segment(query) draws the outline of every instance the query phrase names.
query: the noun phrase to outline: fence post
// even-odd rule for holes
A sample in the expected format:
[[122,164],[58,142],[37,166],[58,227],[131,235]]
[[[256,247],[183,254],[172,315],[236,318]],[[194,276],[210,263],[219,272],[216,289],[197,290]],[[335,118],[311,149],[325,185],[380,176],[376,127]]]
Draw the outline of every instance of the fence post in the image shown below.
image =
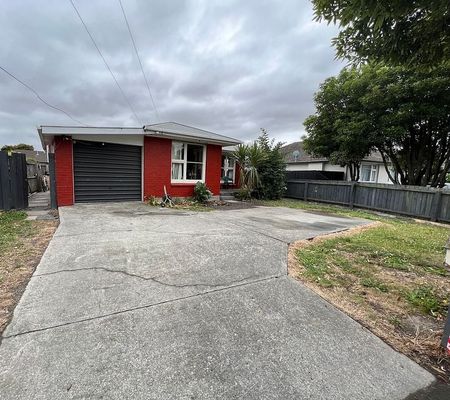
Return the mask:
[[447,320],[444,329],[444,334],[442,338],[441,345],[446,349],[448,354],[450,354],[450,305],[449,307],[448,313],[447,317]]
[[432,210],[431,221],[435,221],[434,222],[438,220],[440,215],[441,202],[442,198],[442,189],[437,189],[434,196],[434,200],[433,202],[434,206]]
[[11,200],[10,202],[11,194],[11,190],[9,174],[9,164],[8,155],[5,151],[0,151],[0,208],[6,211],[11,209]]
[[304,201],[307,201],[308,197],[308,189],[309,183],[307,182],[305,182],[304,193]]
[[352,181],[351,184],[350,190],[350,194],[349,205],[352,210],[354,207],[354,203],[356,187],[356,182]]
[[[441,343],[442,347],[446,349],[448,354],[450,354],[450,306],[449,306],[447,318],[446,323],[444,327],[444,332]],[[445,260],[444,264],[447,269],[450,268],[450,237],[449,239],[445,246],[446,254]]]

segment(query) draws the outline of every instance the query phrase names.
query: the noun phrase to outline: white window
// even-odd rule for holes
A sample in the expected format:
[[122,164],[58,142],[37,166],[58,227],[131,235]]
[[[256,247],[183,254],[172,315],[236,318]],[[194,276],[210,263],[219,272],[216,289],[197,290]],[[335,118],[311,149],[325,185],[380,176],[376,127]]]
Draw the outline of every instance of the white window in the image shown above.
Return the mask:
[[361,167],[360,176],[360,181],[363,182],[376,182],[377,180],[378,166],[376,165],[363,164]]
[[178,183],[193,182],[204,181],[205,175],[205,163],[206,149],[204,145],[178,142],[172,142],[172,155],[171,182]]
[[234,158],[231,158],[226,155],[223,155],[222,158],[221,178],[221,182],[224,183],[225,181],[225,177],[227,177],[228,178],[227,183],[234,183],[235,169],[235,162]]

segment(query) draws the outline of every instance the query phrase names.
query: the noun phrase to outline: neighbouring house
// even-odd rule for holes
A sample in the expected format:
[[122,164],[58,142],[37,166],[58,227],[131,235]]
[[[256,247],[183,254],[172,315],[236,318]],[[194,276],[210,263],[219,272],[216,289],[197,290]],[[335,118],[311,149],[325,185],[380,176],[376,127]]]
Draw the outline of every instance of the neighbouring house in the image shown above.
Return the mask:
[[19,149],[15,149],[10,152],[24,154],[26,158],[27,177],[28,189],[29,193],[39,192],[45,190],[49,187],[46,184],[48,181],[49,168],[49,163],[47,151],[25,150]]
[[66,206],[81,202],[126,201],[143,200],[151,196],[160,197],[164,194],[164,186],[172,197],[192,197],[194,187],[197,182],[204,182],[210,189],[214,196],[219,196],[223,167],[222,147],[240,144],[239,140],[200,129],[172,122],[148,125],[141,128],[42,126],[37,129],[44,149],[48,146],[50,155],[54,162],[55,170],[56,202],[58,206]]
[[27,150],[15,149],[11,151],[15,153],[25,154],[28,166],[35,165],[37,168],[29,168],[29,176],[33,171],[35,169],[39,169],[41,174],[49,174],[49,163],[47,153],[46,151]]
[[[287,165],[287,171],[309,171],[304,173],[305,179],[323,179],[350,180],[350,175],[347,167],[343,167],[330,163],[328,159],[324,157],[314,157],[304,151],[302,142],[296,142],[283,146],[281,149]],[[373,152],[363,160],[361,164],[359,182],[381,183],[388,184],[392,183],[389,178],[383,163],[380,153]]]

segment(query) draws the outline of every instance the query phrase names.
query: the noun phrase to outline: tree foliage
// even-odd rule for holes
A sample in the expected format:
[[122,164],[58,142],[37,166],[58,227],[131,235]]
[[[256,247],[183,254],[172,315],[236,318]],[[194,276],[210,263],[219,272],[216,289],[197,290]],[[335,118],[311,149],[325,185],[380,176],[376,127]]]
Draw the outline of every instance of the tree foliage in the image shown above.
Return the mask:
[[334,164],[348,167],[352,181],[358,181],[361,161],[370,153],[371,145],[366,132],[371,129],[370,123],[365,114],[361,112],[361,104],[360,99],[365,95],[368,82],[357,79],[359,71],[355,68],[343,70],[339,76],[327,79],[320,87],[319,91],[315,96],[315,102],[318,113],[307,118],[304,123],[307,131],[310,135],[304,141],[305,150],[313,155],[327,157]]
[[257,196],[260,198],[273,200],[274,199],[280,199],[283,195],[286,189],[286,166],[282,152],[281,153],[282,142],[278,142],[276,143],[274,139],[270,140],[267,131],[263,128],[261,128],[261,133],[256,143],[265,155],[265,161],[259,166],[258,171],[260,180],[260,184],[257,188]]
[[259,138],[251,144],[242,144],[237,147],[233,154],[234,157],[240,170],[240,182],[241,190],[247,194],[244,197],[250,196],[266,199],[277,199],[282,197],[285,189],[285,172],[286,168],[283,156],[280,150],[282,143],[277,143],[273,140],[270,140],[266,129],[261,129],[262,132]]
[[341,29],[337,37],[333,41],[339,58],[346,58],[355,62],[375,61],[398,65],[403,64],[432,66],[450,58],[450,2],[446,0],[312,0],[316,19],[340,24]]
[[[400,66],[392,67],[369,65],[344,69],[337,77],[327,79],[321,86],[315,97],[317,113],[304,121],[309,137],[305,140],[307,150],[315,154],[340,160],[341,165],[355,164],[374,149],[380,152],[385,162],[386,169],[392,180],[397,183],[415,185],[443,186],[450,166],[450,61],[428,71],[419,71]],[[389,160],[397,173],[392,174],[387,165]]]
[[34,148],[33,146],[28,144],[20,143],[21,144],[13,145],[4,145],[1,149],[1,151],[5,151],[20,150],[34,150]]

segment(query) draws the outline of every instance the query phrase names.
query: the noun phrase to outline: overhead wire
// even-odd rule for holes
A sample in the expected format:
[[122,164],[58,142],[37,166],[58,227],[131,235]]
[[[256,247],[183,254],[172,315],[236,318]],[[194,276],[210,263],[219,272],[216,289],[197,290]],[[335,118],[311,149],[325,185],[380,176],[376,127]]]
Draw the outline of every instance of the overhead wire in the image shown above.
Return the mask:
[[63,113],[72,120],[77,123],[84,126],[89,126],[75,118],[70,114],[64,110],[50,103],[43,98],[42,97],[36,90],[26,83],[4,68],[4,67],[0,66],[0,69],[13,79],[15,80],[30,91],[43,103],[48,107]]
[[142,124],[134,109],[132,105],[118,81],[115,75],[107,62],[95,40],[88,28],[77,8],[73,0],[69,0],[77,15],[85,29],[93,44],[108,70],[126,102],[130,108],[134,116],[140,125]]
[[161,122],[160,121],[159,113],[154,100],[147,77],[144,70],[143,66],[137,47],[134,37],[132,33],[130,25],[125,11],[121,0],[118,0],[118,1],[120,5],[125,22],[131,39],[134,50],[135,53],[138,60],[143,77],[146,85],[147,89],[157,120],[157,122]]

